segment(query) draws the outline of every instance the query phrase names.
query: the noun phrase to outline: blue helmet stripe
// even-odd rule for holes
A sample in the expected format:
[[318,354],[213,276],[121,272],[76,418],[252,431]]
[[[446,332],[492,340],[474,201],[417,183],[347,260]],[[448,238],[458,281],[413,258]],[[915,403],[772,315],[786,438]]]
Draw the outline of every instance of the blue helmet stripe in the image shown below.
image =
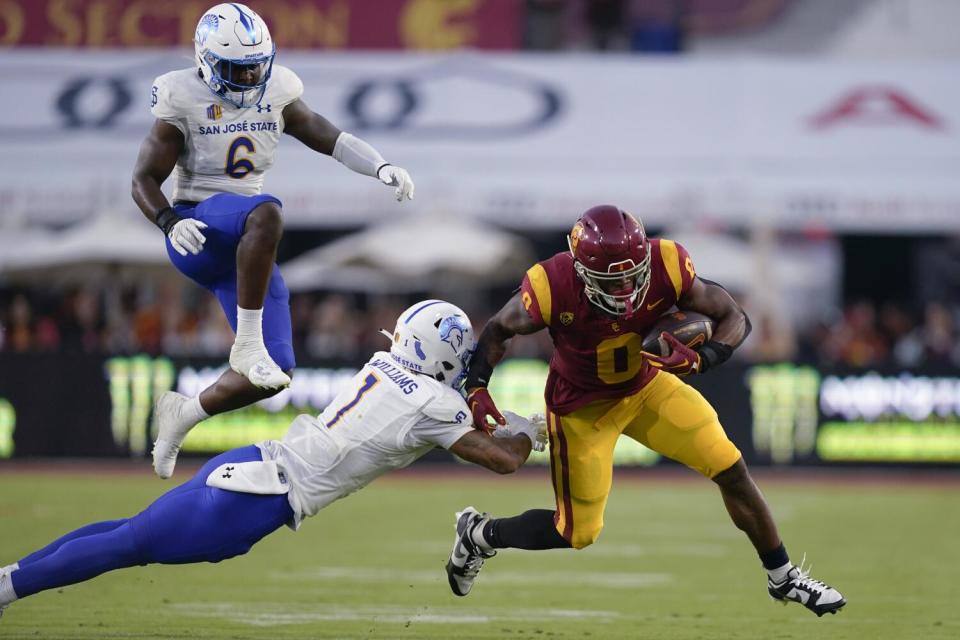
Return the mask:
[[412,318],[425,308],[438,304],[442,304],[444,302],[439,300],[435,300],[433,301],[429,301],[424,304],[413,311],[403,322],[408,325]]
[[230,4],[238,11],[241,23],[250,37],[251,43],[255,43],[256,39],[256,35],[254,25],[252,19],[244,13],[242,9],[235,3]]

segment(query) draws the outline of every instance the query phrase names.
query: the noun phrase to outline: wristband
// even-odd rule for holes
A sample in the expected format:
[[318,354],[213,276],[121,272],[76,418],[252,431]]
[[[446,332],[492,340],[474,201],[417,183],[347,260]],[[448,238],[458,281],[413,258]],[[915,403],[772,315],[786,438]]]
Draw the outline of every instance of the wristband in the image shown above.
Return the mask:
[[712,340],[696,349],[696,352],[700,355],[701,361],[698,372],[702,373],[712,368],[721,364],[730,358],[733,352],[733,347],[717,341]]
[[493,367],[482,357],[477,359],[476,354],[470,363],[469,372],[464,387],[467,391],[480,387],[486,388],[492,375]]
[[162,230],[165,235],[169,235],[170,231],[182,218],[178,216],[174,209],[170,206],[166,206],[158,211],[155,217],[155,225]]

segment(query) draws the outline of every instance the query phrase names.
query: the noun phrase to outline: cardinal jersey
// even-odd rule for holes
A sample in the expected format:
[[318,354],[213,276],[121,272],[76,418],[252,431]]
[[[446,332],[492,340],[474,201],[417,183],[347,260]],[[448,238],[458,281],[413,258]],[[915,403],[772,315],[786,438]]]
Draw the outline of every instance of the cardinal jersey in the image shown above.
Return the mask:
[[293,71],[275,64],[265,92],[259,104],[241,109],[218,99],[198,76],[196,69],[183,69],[162,75],[155,80],[152,89],[152,114],[157,118],[176,126],[184,136],[185,148],[176,165],[173,200],[200,202],[217,193],[232,193],[242,195],[255,195],[261,192],[265,172],[273,165],[278,143],[284,127],[282,112],[284,107],[302,96],[303,84]]
[[594,400],[620,398],[639,390],[651,380],[656,372],[640,355],[643,338],[663,313],[670,309],[691,286],[696,275],[691,258],[681,245],[666,239],[651,239],[651,267],[650,285],[638,312],[629,320],[605,314],[589,302],[584,292],[584,285],[575,273],[572,254],[563,252],[533,266],[527,271],[521,286],[523,304],[532,320],[549,328],[555,347],[545,391],[547,407],[553,413],[565,415]]
[[473,428],[471,415],[463,398],[458,392],[428,376],[413,373],[399,367],[387,352],[377,352],[317,419],[306,415],[298,416],[282,440],[259,443],[265,459],[275,460],[286,475],[291,487],[289,498],[298,524],[303,517],[314,515],[326,505],[363,487],[386,472],[407,466],[436,446],[448,449]]

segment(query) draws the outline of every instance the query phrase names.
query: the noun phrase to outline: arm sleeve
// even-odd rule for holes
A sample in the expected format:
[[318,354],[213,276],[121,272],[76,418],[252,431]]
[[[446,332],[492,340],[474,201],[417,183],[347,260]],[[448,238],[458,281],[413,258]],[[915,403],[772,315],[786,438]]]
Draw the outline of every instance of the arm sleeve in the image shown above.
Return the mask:
[[521,297],[525,310],[533,322],[546,326],[551,326],[552,314],[552,297],[550,283],[545,268],[539,263],[529,269],[525,275],[521,285]]
[[151,113],[156,118],[177,127],[183,135],[187,136],[187,126],[186,121],[182,114],[178,112],[171,89],[169,75],[164,75],[155,79],[151,91]]
[[387,164],[378,151],[365,141],[346,132],[341,132],[335,143],[332,156],[347,167],[355,172],[372,177],[378,178],[378,171],[383,165]]

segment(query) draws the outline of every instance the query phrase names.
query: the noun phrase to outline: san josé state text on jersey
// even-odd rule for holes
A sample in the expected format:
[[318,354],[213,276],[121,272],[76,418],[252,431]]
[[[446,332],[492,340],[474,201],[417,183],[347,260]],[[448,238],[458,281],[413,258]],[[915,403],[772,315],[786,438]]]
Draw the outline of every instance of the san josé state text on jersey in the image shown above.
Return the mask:
[[265,172],[273,166],[283,127],[283,108],[303,95],[303,84],[294,72],[275,64],[265,92],[259,103],[246,108],[238,108],[219,99],[198,76],[195,69],[182,69],[162,75],[155,80],[151,99],[153,116],[177,127],[184,136],[184,151],[176,163],[173,200],[201,201],[218,193],[234,193],[242,195],[261,194]]
[[198,129],[197,133],[201,135],[212,135],[262,131],[270,131],[279,132],[278,122],[261,122],[244,120],[243,122],[235,123],[229,123],[222,125],[198,125]]

